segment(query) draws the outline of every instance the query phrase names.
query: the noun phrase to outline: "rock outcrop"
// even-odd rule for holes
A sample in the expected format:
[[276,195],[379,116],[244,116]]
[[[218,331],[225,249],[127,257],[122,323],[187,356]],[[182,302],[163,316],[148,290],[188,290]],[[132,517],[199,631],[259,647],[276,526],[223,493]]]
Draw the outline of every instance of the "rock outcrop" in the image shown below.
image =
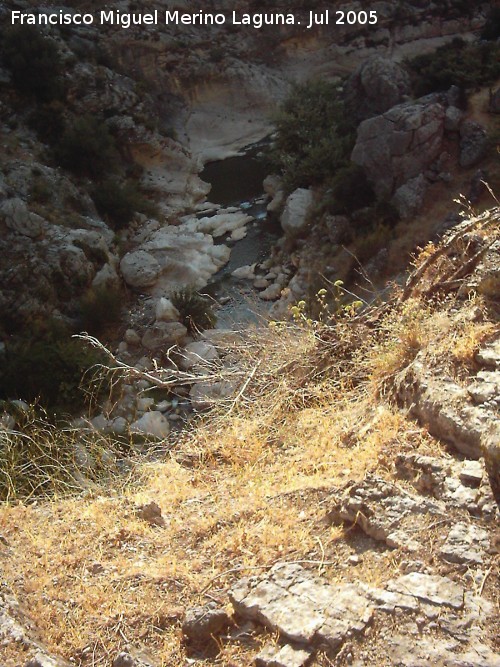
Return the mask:
[[286,201],[284,210],[281,216],[281,225],[286,236],[293,238],[305,231],[309,222],[309,216],[313,201],[313,191],[302,188],[298,188],[289,196]]
[[406,71],[396,62],[380,55],[374,55],[366,60],[349,78],[344,88],[344,99],[349,112],[359,123],[371,117],[379,115],[407,100],[411,93],[410,77]]
[[445,107],[433,99],[429,101],[422,100],[414,103],[399,105],[380,115],[362,122],[358,129],[356,144],[351,157],[352,161],[363,167],[377,194],[381,198],[392,196],[397,189],[419,176],[436,160],[442,151],[444,134]]

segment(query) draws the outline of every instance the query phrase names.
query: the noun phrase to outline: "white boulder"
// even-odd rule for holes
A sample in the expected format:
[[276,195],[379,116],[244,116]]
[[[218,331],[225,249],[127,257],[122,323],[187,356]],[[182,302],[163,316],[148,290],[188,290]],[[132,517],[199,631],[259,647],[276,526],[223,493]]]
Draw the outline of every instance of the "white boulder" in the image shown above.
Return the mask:
[[170,431],[170,426],[168,421],[162,413],[158,411],[152,411],[146,413],[139,419],[130,425],[129,430],[131,434],[137,434],[154,438],[163,439],[167,437]]
[[128,253],[123,257],[120,263],[120,268],[125,282],[132,287],[148,287],[155,284],[161,272],[161,266],[152,254],[144,250],[138,250]]
[[246,265],[238,268],[234,270],[231,275],[235,278],[242,280],[252,280],[255,278],[255,274],[256,264]]
[[156,303],[155,309],[155,313],[156,321],[174,322],[179,320],[180,314],[176,307],[172,303],[170,300],[164,297],[160,297]]
[[313,195],[311,191],[303,188],[298,188],[287,199],[283,213],[281,217],[281,225],[286,235],[292,237],[297,235],[305,230],[309,222],[308,218],[313,202]]
[[0,218],[3,218],[8,228],[24,236],[35,238],[41,234],[45,220],[42,217],[34,213],[30,212],[26,204],[22,199],[16,197],[7,200],[2,203],[0,207]]

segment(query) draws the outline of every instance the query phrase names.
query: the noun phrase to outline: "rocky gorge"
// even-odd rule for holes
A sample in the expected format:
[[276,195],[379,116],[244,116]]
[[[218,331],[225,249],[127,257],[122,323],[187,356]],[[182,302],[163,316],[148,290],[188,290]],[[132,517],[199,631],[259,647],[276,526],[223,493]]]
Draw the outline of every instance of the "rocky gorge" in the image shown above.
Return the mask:
[[[306,665],[496,665],[499,455],[498,252],[498,73],[489,60],[496,41],[482,36],[489,24],[490,3],[437,2],[368,2],[380,19],[376,27],[303,28],[287,25],[252,32],[239,26],[161,26],[50,28],[36,44],[54,64],[51,97],[25,90],[15,73],[24,70],[9,52],[9,30],[3,28],[0,76],[0,339],[3,459],[17,469],[14,442],[42,386],[71,414],[69,431],[78,434],[65,463],[83,495],[45,500],[43,475],[23,497],[2,467],[5,506],[0,510],[0,558],[5,566],[0,593],[0,662],[8,667],[65,667],[69,664],[122,667],[209,664],[299,667]],[[280,114],[296,87],[318,77],[333,86],[350,121],[341,188],[334,176],[295,182],[272,154],[279,142]],[[110,382],[86,410],[75,399],[81,374],[50,384],[60,362],[90,363],[68,348],[82,330]],[[468,57],[471,71],[444,84],[431,61],[411,62],[448,44]],[[40,11],[33,1],[13,0],[0,6],[3,22],[11,10]],[[204,319],[202,327],[183,308],[200,292]],[[94,482],[103,466],[118,473],[109,490]],[[223,1],[216,10],[257,10],[257,3]],[[165,10],[165,2],[125,3],[131,11]],[[74,2],[64,11],[97,10],[97,2]],[[478,52],[486,80],[472,82]],[[26,470],[44,459],[30,455]],[[94,439],[103,437],[104,448],[93,449]],[[309,12],[297,2],[297,16]]]

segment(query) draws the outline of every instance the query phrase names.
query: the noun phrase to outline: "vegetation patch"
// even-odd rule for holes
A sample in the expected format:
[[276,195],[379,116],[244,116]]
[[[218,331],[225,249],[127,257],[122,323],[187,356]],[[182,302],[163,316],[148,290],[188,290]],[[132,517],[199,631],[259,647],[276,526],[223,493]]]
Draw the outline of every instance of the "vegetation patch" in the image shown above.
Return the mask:
[[208,297],[201,294],[192,288],[185,288],[174,292],[169,296],[172,303],[179,312],[181,317],[181,321],[187,328],[191,332],[201,331],[214,327],[217,320],[214,309],[214,302]]
[[103,286],[98,288],[90,288],[83,296],[80,309],[81,313],[81,328],[94,336],[103,334],[108,327],[115,326],[120,322],[124,300],[124,292],[119,288],[115,288]]
[[62,333],[35,339],[23,340],[7,346],[5,354],[1,357],[0,374],[0,400],[20,399],[30,402],[39,402],[44,408],[74,414],[82,411],[86,404],[87,393],[82,381],[84,375],[95,365],[103,362],[103,356],[79,340],[70,338],[68,333]]
[[273,155],[274,162],[283,173],[285,185],[289,190],[321,183],[334,176],[338,170],[348,165],[355,139],[355,128],[346,113],[336,85],[322,80],[317,80],[295,86],[275,118],[276,132]]
[[335,214],[351,214],[358,210],[371,206],[375,200],[375,194],[372,187],[367,178],[363,168],[350,162],[349,164],[338,170],[334,177],[330,179],[323,202],[324,208],[329,212]]
[[151,217],[158,217],[158,209],[155,204],[144,197],[135,183],[131,181],[127,181],[123,185],[114,179],[108,179],[94,188],[92,195],[95,204],[98,211],[108,222],[113,229],[117,230],[126,227],[132,220],[135,212],[139,212]]
[[17,92],[24,96],[43,102],[64,98],[65,88],[63,78],[63,68],[56,44],[52,39],[43,35],[39,30],[32,26],[17,25],[19,26],[9,26],[2,31],[0,47],[3,61],[12,74],[12,85]]
[[438,48],[435,52],[415,57],[407,62],[413,82],[413,88],[415,95],[419,97],[433,92],[446,91],[453,85],[457,85],[464,90],[473,89],[492,84],[500,75],[500,45],[493,42],[482,42],[469,44],[460,38],[456,38],[450,43]]
[[110,439],[94,431],[51,423],[45,413],[32,407],[25,409],[16,408],[7,403],[2,406],[15,422],[14,427],[0,429],[0,501],[11,501],[21,499],[30,499],[78,492],[117,473],[115,462],[115,447]]
[[119,155],[115,140],[104,121],[97,116],[87,114],[79,118],[75,118],[67,124],[63,133],[54,149],[54,155],[57,161],[61,166],[77,175],[97,179],[117,171],[119,166]]

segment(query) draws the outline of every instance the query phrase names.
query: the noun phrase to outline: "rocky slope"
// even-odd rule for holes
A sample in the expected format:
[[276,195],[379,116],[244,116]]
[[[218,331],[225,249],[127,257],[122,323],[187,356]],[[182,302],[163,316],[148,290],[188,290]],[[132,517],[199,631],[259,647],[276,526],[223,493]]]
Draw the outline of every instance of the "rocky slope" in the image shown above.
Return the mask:
[[[377,31],[286,28],[277,32],[243,33],[238,28],[52,31],[51,37],[65,66],[64,118],[99,115],[119,149],[122,182],[134,182],[154,207],[117,230],[96,204],[96,180],[61,168],[29,117],[38,104],[19,98],[7,67],[1,69],[0,296],[2,339],[44,328],[49,321],[77,326],[86,294],[116,290],[127,307],[118,328],[115,360],[125,375],[96,418],[76,423],[86,433],[102,432],[128,450],[153,454],[141,441],[144,434],[158,441],[166,458],[139,463],[111,488],[90,483],[94,465],[123,463],[114,447],[95,458],[80,442],[70,461],[86,493],[75,498],[5,503],[0,510],[0,662],[7,667],[209,665],[287,667],[339,665],[467,665],[489,667],[499,664],[497,599],[499,454],[498,208],[457,225],[461,216],[449,213],[450,200],[461,192],[482,209],[490,196],[481,182],[486,168],[497,174],[487,135],[495,132],[495,93],[478,92],[465,112],[455,90],[414,99],[401,60],[458,36],[476,37],[490,5],[449,2],[367,3],[382,16]],[[233,245],[254,221],[243,211],[206,203],[209,188],[198,177],[204,161],[228,156],[270,132],[269,114],[288,91],[290,79],[304,80],[315,73],[329,78],[351,74],[343,93],[359,125],[352,160],[363,166],[378,195],[390,199],[402,217],[394,243],[371,237],[360,278],[350,230],[357,218],[341,215],[313,216],[319,192],[300,188],[287,197],[277,176],[264,181],[269,211],[280,214],[284,237],[267,261],[239,269],[236,277],[273,305],[274,318],[286,318],[293,303],[315,299],[317,274],[372,290],[387,303],[356,316],[354,307],[327,325],[316,324],[296,305],[295,323],[242,332],[209,330],[201,336],[191,336],[169,297],[173,287],[202,286],[226,263]],[[392,294],[385,290],[387,275],[403,271],[408,253],[418,245],[426,246],[404,288]],[[177,431],[186,414],[214,405],[220,410],[188,433]],[[14,415],[1,414],[0,435],[7,444],[18,428]],[[35,3],[19,0],[0,10],[32,7]],[[241,2],[237,9],[259,11],[260,4]],[[160,3],[135,3],[136,8],[166,7]]]
[[[3,148],[1,157],[3,178],[2,249],[2,310],[14,326],[46,316],[75,318],[84,290],[120,283],[119,261],[125,249],[147,251],[139,245],[144,242],[154,249],[153,259],[141,254],[148,266],[142,279],[133,274],[139,256],[129,257],[123,265],[125,282],[137,289],[151,284],[166,262],[165,281],[178,267],[161,249],[179,247],[179,263],[193,265],[194,275],[186,274],[181,282],[200,285],[227,260],[227,251],[213,248],[212,231],[186,224],[178,231],[164,222],[178,224],[179,212],[190,210],[207,195],[207,186],[197,177],[202,161],[226,156],[270,132],[270,113],[288,91],[290,78],[299,80],[316,74],[330,77],[351,71],[376,50],[396,60],[417,47],[420,53],[455,35],[478,34],[488,6],[476,6],[474,13],[451,1],[439,7],[432,3],[407,3],[403,18],[396,4],[371,2],[381,19],[375,32],[353,27],[310,31],[293,26],[277,30],[249,31],[240,27],[136,27],[126,30],[110,26],[59,30],[51,27],[49,35],[64,62],[65,114],[101,114],[120,147],[121,156],[137,170],[144,170],[139,182],[149,197],[159,204],[158,221],[140,220],[141,234],[114,236],[88,196],[90,185],[58,171],[52,159],[47,165],[47,150],[29,127],[29,105],[21,107],[9,83],[9,69],[3,68]],[[424,169],[439,155],[444,109],[428,106],[437,128],[432,150],[425,151]],[[374,126],[367,120],[354,157],[370,169],[364,156]],[[367,99],[396,84],[395,104],[407,91],[384,73],[381,90],[370,89]],[[421,198],[424,187],[420,182],[411,182],[405,201]],[[1,9],[5,18],[12,8],[27,10],[37,4],[18,0]],[[164,9],[164,3],[135,3],[139,10]],[[237,11],[260,10],[255,3],[235,3]],[[96,10],[94,3],[75,3],[89,10]],[[398,165],[389,165],[387,178]],[[233,9],[233,2],[219,9]],[[424,124],[420,134],[431,129]]]
[[498,640],[498,512],[500,419],[498,325],[499,210],[463,222],[437,245],[426,247],[401,291],[387,305],[321,326],[304,322],[291,327],[261,329],[238,344],[220,343],[242,372],[237,400],[172,446],[168,459],[143,466],[139,484],[73,499],[4,506],[0,514],[3,580],[0,613],[1,656],[3,665],[50,666],[109,664],[118,667],[205,664],[301,667],[335,665],[461,665],[491,667],[500,663]]

